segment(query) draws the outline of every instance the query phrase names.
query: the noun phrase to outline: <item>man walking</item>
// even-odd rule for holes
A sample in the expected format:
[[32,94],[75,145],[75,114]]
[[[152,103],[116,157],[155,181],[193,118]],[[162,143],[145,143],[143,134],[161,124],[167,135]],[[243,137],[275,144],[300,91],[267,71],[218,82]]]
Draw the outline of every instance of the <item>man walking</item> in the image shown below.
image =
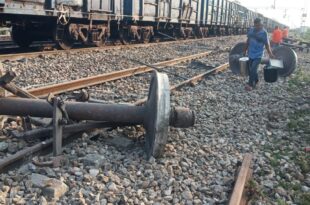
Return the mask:
[[255,87],[258,82],[258,75],[257,71],[263,55],[264,53],[264,48],[265,46],[267,50],[270,57],[273,58],[274,56],[271,50],[267,32],[264,28],[262,22],[260,18],[256,18],[254,21],[254,27],[250,29],[247,35],[247,40],[246,45],[244,49],[244,56],[248,50],[249,62],[249,81],[247,85],[246,86],[246,90],[250,91]]

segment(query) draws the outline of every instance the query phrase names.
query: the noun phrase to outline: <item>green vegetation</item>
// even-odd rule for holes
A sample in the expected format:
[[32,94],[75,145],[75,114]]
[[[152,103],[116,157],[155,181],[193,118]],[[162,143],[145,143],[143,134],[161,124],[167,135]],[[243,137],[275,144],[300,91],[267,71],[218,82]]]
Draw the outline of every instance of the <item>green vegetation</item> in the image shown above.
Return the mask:
[[310,86],[310,70],[301,70],[301,69],[297,71],[296,72],[292,78],[291,77],[288,83],[289,83],[289,91],[293,92],[297,90],[295,89],[301,89],[305,87]]
[[290,115],[288,124],[287,125],[288,128],[290,132],[303,131],[303,132],[305,136],[305,142],[309,144],[310,142],[310,108],[306,108],[306,109],[296,111],[292,114]]
[[310,42],[310,29],[307,29],[307,31],[303,33],[302,34],[300,29],[299,31],[298,29],[296,30],[291,30],[290,32],[290,36],[291,36],[295,39],[297,39],[303,41]]
[[254,201],[265,198],[265,196],[263,192],[255,180],[251,179],[252,180],[249,180],[246,186],[247,194],[248,198],[253,201]]
[[284,201],[280,199],[278,199],[277,202],[278,205],[286,205],[288,204]]
[[[303,140],[304,144],[306,145],[310,143],[310,110],[309,106],[305,106],[304,108],[296,109],[289,117],[289,121],[287,125],[288,128],[291,133],[291,135],[294,135],[294,132],[299,132],[299,133],[303,132],[302,136],[304,136],[302,140]],[[297,96],[308,94],[308,93],[310,89],[310,69],[299,69],[294,75],[288,82],[288,89],[293,95]]]
[[301,35],[302,40],[306,41],[310,41],[310,29],[308,29],[305,33]]
[[[309,101],[308,101],[310,89],[310,70],[308,66],[310,64],[299,64],[299,68],[295,72],[289,79],[287,88],[290,96],[291,96],[290,102],[293,102],[292,110],[288,115],[286,132],[288,131],[287,135],[280,139],[273,139],[264,145],[264,151],[269,154],[267,156],[269,166],[271,166],[275,172],[278,181],[277,188],[284,189],[295,204],[306,205],[310,205],[310,193],[305,193],[302,189],[304,178],[310,171],[310,154],[304,151],[304,148],[310,146],[310,108],[308,105]],[[255,195],[268,201],[272,201],[279,205],[286,205],[285,199],[279,199],[275,200],[276,188],[267,192],[260,194],[259,188],[255,185],[252,185]],[[304,36],[304,40],[310,41],[310,28]],[[261,169],[258,175],[263,177],[263,176],[271,174]],[[296,172],[285,169],[286,163],[293,167]],[[307,61],[308,60],[305,56],[303,60]]]
[[299,166],[303,174],[306,174],[310,172],[310,156],[309,154],[305,154],[303,155],[295,155],[295,157],[293,159],[298,166]]
[[310,193],[305,193],[301,195],[299,202],[300,205],[310,205]]

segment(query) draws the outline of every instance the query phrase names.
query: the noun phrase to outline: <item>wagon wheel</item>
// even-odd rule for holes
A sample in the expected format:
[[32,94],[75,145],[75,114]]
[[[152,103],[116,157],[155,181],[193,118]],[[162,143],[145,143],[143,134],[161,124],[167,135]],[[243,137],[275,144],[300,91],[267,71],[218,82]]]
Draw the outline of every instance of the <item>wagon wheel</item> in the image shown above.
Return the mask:
[[57,17],[58,15],[57,23],[63,25],[67,25],[69,23],[70,17],[70,7],[66,6],[63,5],[63,4],[59,4],[61,5],[58,5],[57,10]]
[[31,36],[26,30],[21,27],[17,26],[13,26],[12,29],[11,33],[11,37],[16,44],[20,47],[25,48],[29,47],[33,40]]
[[170,33],[173,33],[170,35],[176,39],[179,39],[180,38],[180,34],[179,30],[176,29],[172,29],[174,30]]
[[132,38],[127,29],[122,29],[119,34],[120,36],[120,40],[123,45],[127,45],[131,43]]
[[56,28],[54,36],[56,42],[60,48],[64,50],[68,50],[72,48],[74,44],[74,40],[71,37],[69,31],[68,26],[66,26],[62,29],[64,30],[57,30],[57,28]]
[[103,47],[103,46],[107,45],[108,39],[109,38],[105,35],[98,41],[96,41],[94,42],[95,46],[99,47]]
[[142,43],[146,44],[150,42],[152,37],[151,33],[147,31],[142,31],[142,35],[140,36],[142,36],[141,41]]
[[58,45],[61,49],[66,50],[68,50],[72,48],[74,44],[74,42],[70,39],[66,37],[62,38],[64,39],[58,40],[57,41]]

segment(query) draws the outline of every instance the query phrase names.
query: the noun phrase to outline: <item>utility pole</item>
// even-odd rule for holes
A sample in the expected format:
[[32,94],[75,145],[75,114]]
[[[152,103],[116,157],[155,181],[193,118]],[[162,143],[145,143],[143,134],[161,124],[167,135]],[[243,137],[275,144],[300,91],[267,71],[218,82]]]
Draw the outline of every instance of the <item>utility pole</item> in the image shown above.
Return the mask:
[[274,3],[272,7],[274,8],[272,9],[276,9],[276,0],[274,0]]
[[301,11],[302,15],[301,16],[301,32],[302,34],[306,32],[306,27],[305,27],[307,16],[307,12],[305,8],[302,8]]

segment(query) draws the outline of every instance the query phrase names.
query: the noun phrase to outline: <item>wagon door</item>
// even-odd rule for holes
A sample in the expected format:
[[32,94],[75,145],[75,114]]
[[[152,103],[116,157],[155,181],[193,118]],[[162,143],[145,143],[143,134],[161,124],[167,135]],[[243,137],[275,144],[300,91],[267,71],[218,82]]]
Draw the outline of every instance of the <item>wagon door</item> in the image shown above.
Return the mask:
[[226,26],[227,24],[227,4],[228,6],[227,0],[223,0],[222,9],[221,21],[221,25]]
[[221,25],[222,12],[223,4],[223,0],[218,0],[218,6],[217,10],[218,8],[217,15],[217,19],[216,23],[217,25]]
[[189,13],[190,24],[195,24],[199,22],[198,17],[198,13],[199,9],[198,11],[199,7],[198,9],[199,3],[198,5],[198,0],[191,0],[189,6],[190,4]]
[[230,20],[231,6],[230,2],[227,0],[226,7],[226,15],[225,19],[227,27],[228,26],[230,26]]
[[180,14],[181,16],[181,20],[187,22],[191,21],[191,17],[193,10],[193,9],[191,5],[190,0],[184,0],[180,2],[184,2],[182,3],[181,14]]
[[212,11],[211,21],[211,25],[217,25],[218,16],[218,12],[219,0],[213,0]]
[[212,25],[213,8],[213,1],[215,0],[209,0],[207,6],[207,23],[208,25]]
[[173,0],[159,0],[158,17],[159,21],[166,21],[170,19],[170,15],[171,1]]
[[209,1],[207,0],[200,0],[200,21],[201,25],[206,25],[207,21],[207,14],[208,12],[207,13],[208,7],[206,6],[208,6],[207,2]]
[[143,7],[139,8],[142,10],[142,15],[141,15],[143,19],[143,20],[148,21],[155,21],[155,19],[157,15],[157,0],[144,0],[143,2],[142,0],[141,6]]
[[88,11],[90,12],[95,11],[107,13],[113,13],[113,0],[88,0]]

